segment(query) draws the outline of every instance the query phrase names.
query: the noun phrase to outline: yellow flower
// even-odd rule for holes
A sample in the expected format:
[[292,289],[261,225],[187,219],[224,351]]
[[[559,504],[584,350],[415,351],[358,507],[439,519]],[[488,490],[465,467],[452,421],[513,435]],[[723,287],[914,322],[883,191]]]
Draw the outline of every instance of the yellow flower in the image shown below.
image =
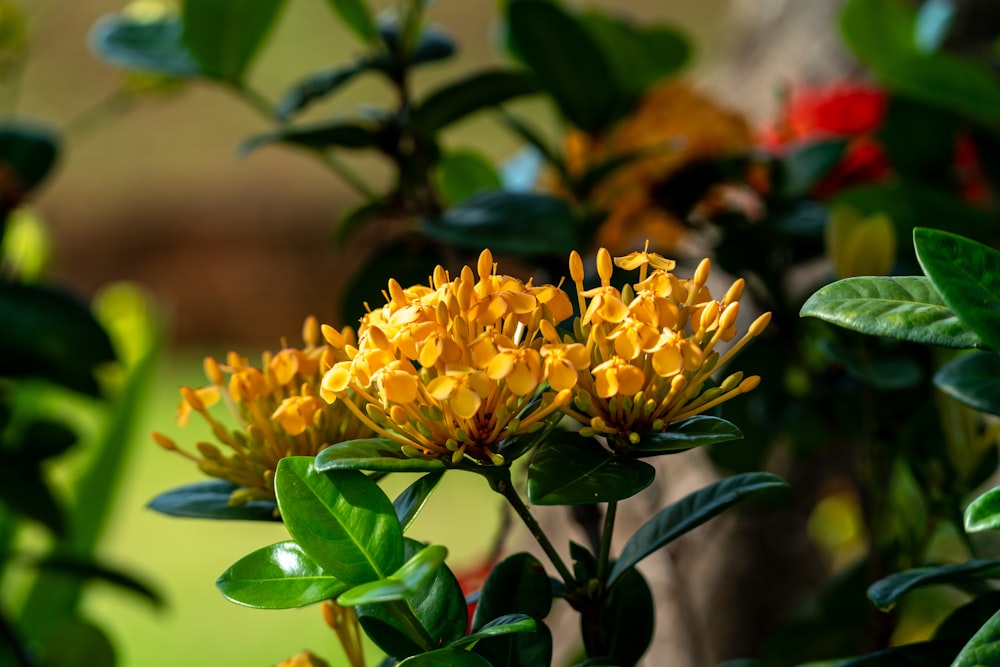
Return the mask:
[[[542,350],[544,357],[557,359],[574,355],[571,365],[562,363],[552,379],[573,392],[573,400],[561,409],[584,424],[583,434],[601,434],[613,439],[618,447],[636,443],[645,432],[667,430],[671,423],[703,412],[760,384],[757,376],[745,378],[741,372],[732,373],[716,387],[710,386],[709,378],[754,337],[761,333],[771,318],[767,312],[754,321],[745,333],[724,351],[716,348],[738,336],[736,324],[743,287],[742,279],[736,281],[719,301],[713,298],[706,284],[710,270],[709,260],[702,261],[692,279],[681,279],[672,273],[674,262],[647,251],[612,260],[609,252],[602,247],[596,257],[601,286],[586,291],[583,285],[584,270],[581,258],[574,252],[570,258],[570,274],[577,286],[580,312],[585,314],[576,320],[573,335],[565,335],[561,352]],[[611,285],[615,263],[620,268],[640,271],[639,281],[619,289]],[[589,363],[583,364],[574,345],[586,350]],[[572,366],[576,381],[566,377]],[[546,330],[550,342],[556,333]]]
[[[507,437],[542,429],[546,417],[556,412],[569,398],[566,361],[574,369],[580,362],[580,352],[557,353],[551,349],[540,352],[547,342],[542,330],[552,331],[573,312],[566,292],[553,285],[537,286],[510,276],[497,274],[490,251],[481,253],[475,271],[466,265],[455,279],[442,267],[437,267],[428,285],[405,288],[390,280],[384,306],[366,314],[359,327],[357,348],[342,346],[350,359],[331,365],[323,380],[321,396],[335,405],[343,404],[377,433],[398,443],[407,455],[502,465],[497,446]],[[538,402],[534,400],[545,382],[564,391],[546,392]],[[335,344],[327,327],[323,327],[329,343]]]
[[[183,427],[195,412],[207,421],[218,444],[200,442],[196,444],[199,456],[180,449],[174,441],[158,432],[153,434],[155,441],[166,449],[178,452],[196,462],[201,470],[211,476],[227,480],[241,487],[233,492],[230,502],[236,506],[250,500],[274,499],[273,477],[279,460],[285,456],[314,455],[329,445],[346,440],[370,436],[372,432],[343,406],[331,406],[320,398],[323,372],[347,360],[353,333],[349,330],[328,334],[337,344],[323,345],[315,318],[307,318],[303,333],[305,345],[302,349],[286,347],[276,353],[265,352],[259,369],[234,352],[230,352],[224,366],[211,357],[205,359],[205,372],[210,384],[197,388],[183,387],[176,420]],[[215,417],[209,409],[221,401],[229,407],[235,425],[227,425]]]

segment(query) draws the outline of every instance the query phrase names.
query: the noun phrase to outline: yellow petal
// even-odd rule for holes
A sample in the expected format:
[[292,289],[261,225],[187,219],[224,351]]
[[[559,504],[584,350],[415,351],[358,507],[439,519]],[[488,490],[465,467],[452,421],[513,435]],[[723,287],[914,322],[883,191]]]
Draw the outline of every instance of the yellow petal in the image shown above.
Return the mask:
[[482,402],[480,396],[474,391],[466,387],[460,386],[456,390],[451,398],[448,402],[457,416],[463,419],[471,419],[477,412]]
[[491,379],[496,380],[502,379],[506,377],[512,372],[515,362],[515,358],[513,354],[500,352],[490,362],[487,368],[487,374]]
[[416,399],[418,392],[418,383],[416,377],[410,373],[399,371],[389,371],[380,376],[379,384],[385,399],[397,403],[410,403]]
[[442,401],[446,400],[453,392],[459,383],[454,376],[443,375],[433,379],[427,386],[427,391],[435,400]]
[[519,363],[514,365],[512,371],[506,378],[507,387],[517,396],[525,396],[533,392],[539,383],[540,380],[537,374],[533,372],[527,363]]

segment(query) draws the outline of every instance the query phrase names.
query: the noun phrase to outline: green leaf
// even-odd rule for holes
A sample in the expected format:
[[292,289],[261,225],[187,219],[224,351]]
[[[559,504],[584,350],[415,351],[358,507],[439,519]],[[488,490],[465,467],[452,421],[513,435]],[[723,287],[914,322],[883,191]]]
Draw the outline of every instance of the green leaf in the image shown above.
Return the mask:
[[377,484],[362,473],[354,470],[319,471],[313,468],[313,457],[286,457],[279,462],[275,478],[275,489],[280,511],[288,531],[305,553],[327,572],[347,584],[354,586],[383,578],[398,569],[403,560],[402,532],[391,503]]
[[635,665],[646,651],[653,637],[655,614],[653,596],[643,575],[633,567],[618,578],[610,590],[601,621],[610,661],[617,665]]
[[964,512],[964,524],[966,532],[977,532],[1000,529],[1000,486],[997,486],[980,495],[967,506]]
[[115,667],[116,663],[115,647],[103,629],[88,620],[74,614],[61,617],[49,628],[41,642],[41,651],[45,657],[44,666],[49,667]]
[[971,601],[952,611],[935,629],[932,639],[938,640],[947,639],[954,639],[968,642],[979,628],[983,626],[1000,608],[1000,591],[994,590],[986,593],[981,593]]
[[36,560],[28,561],[28,565],[50,573],[57,573],[85,581],[101,581],[136,594],[148,601],[156,607],[160,608],[164,606],[164,600],[161,594],[149,584],[132,575],[95,560],[64,554],[52,554]]
[[425,474],[408,487],[393,500],[393,505],[399,522],[404,533],[416,518],[431,494],[435,489],[443,476],[444,471],[438,471]]
[[868,597],[878,608],[884,611],[889,609],[905,594],[917,588],[938,584],[946,584],[960,586],[966,583],[983,579],[1000,577],[1000,558],[992,559],[977,559],[954,565],[935,566],[916,568],[892,574],[872,584],[868,590]]
[[239,154],[245,155],[264,145],[274,143],[283,143],[309,149],[321,150],[329,148],[364,149],[377,147],[381,139],[381,129],[372,123],[349,120],[334,120],[315,124],[283,128],[253,136],[242,143],[239,148]]
[[1000,252],[982,244],[951,233],[925,228],[918,228],[913,231],[914,246],[922,268],[947,305],[957,314],[963,325],[972,330],[986,345],[995,350],[1000,350]]
[[5,182],[5,189],[0,198],[0,207],[4,215],[11,209],[20,204],[27,195],[46,179],[57,161],[59,150],[59,140],[55,130],[44,124],[27,120],[6,119],[0,122],[0,167],[9,172]]
[[917,56],[888,64],[879,71],[879,75],[891,90],[917,100],[962,114],[984,124],[995,124],[1000,121],[1000,86],[989,69],[979,63],[943,53],[936,53]]
[[917,54],[914,33],[916,18],[916,10],[903,0],[849,0],[844,6],[841,15],[841,29],[847,44],[860,60],[877,70],[890,63],[897,62]]
[[[465,635],[468,624],[468,610],[460,585],[449,568],[440,566],[434,573],[429,584],[421,587],[414,593],[405,595],[402,603],[406,604],[430,636],[434,645],[446,646]],[[385,604],[359,606],[355,608],[363,629],[370,639],[383,651],[399,661],[424,650],[411,639],[407,631],[400,627],[399,621],[390,613]],[[411,558],[424,548],[423,544],[408,538],[404,538],[406,559]]]
[[571,432],[558,432],[539,447],[529,466],[527,490],[530,501],[538,505],[574,505],[616,501],[631,497],[651,484],[655,476],[655,469],[644,462],[614,455],[592,438],[587,438]]
[[702,524],[737,503],[759,492],[788,486],[786,481],[775,475],[757,472],[743,474],[724,479],[692,493],[660,511],[636,532],[624,547],[609,576],[607,586],[613,586],[615,581],[644,558],[685,533]]
[[8,451],[4,453],[16,462],[31,463],[37,463],[63,454],[77,442],[77,434],[61,423],[41,419],[28,424],[18,442],[7,442]]
[[737,425],[717,417],[706,415],[698,415],[671,424],[665,432],[644,434],[638,443],[630,445],[630,451],[637,456],[645,456],[682,451],[701,446],[718,444],[744,438]]
[[510,35],[522,59],[535,73],[544,90],[549,92],[565,117],[575,126],[587,132],[595,132],[608,126],[627,109],[629,101],[610,61],[598,42],[571,14],[555,3],[532,0],[510,2],[508,19]]
[[453,642],[451,646],[457,648],[468,646],[484,639],[519,633],[530,633],[536,630],[537,622],[532,618],[524,614],[507,614],[490,621],[474,632]]
[[279,521],[276,503],[264,501],[249,502],[240,506],[230,506],[229,500],[232,493],[238,486],[223,480],[210,480],[181,486],[162,493],[149,502],[148,507],[163,514],[177,517],[234,520]]
[[327,3],[345,24],[349,28],[363,41],[369,44],[377,43],[379,36],[371,13],[364,0],[327,0]]
[[226,81],[241,82],[248,67],[272,28],[286,0],[256,0],[249,2],[242,0],[183,0],[184,40],[205,75]]
[[299,81],[284,93],[275,108],[275,116],[282,121],[288,121],[291,117],[311,104],[331,94],[353,79],[359,74],[373,68],[373,60],[368,58],[362,58],[348,64],[324,69],[314,73]]
[[540,90],[537,82],[531,72],[508,70],[492,69],[477,72],[449,84],[430,93],[413,111],[411,123],[415,130],[429,135],[475,112],[500,105],[518,97],[537,94]]
[[383,12],[379,17],[377,27],[380,37],[387,49],[383,58],[379,58],[378,66],[391,80],[398,80],[406,68],[417,65],[440,61],[453,55],[456,50],[455,41],[447,31],[438,26],[431,24],[423,24],[410,53],[402,53],[401,32],[398,18],[395,12]]
[[961,642],[947,640],[920,642],[893,647],[850,660],[837,662],[835,667],[940,667],[944,665],[949,665],[961,646]]
[[139,21],[123,15],[110,15],[102,18],[96,23],[89,36],[89,46],[98,57],[113,65],[127,69],[181,78],[197,77],[201,68],[184,43],[182,20],[178,17],[168,17],[153,21]]
[[337,603],[342,606],[350,606],[367,605],[401,599],[408,595],[413,595],[428,583],[430,579],[443,564],[448,552],[443,545],[429,545],[420,550],[395,572],[386,578],[356,586],[341,594],[337,599]]
[[458,648],[448,647],[418,654],[401,661],[398,667],[492,667],[490,662],[474,653]]
[[344,470],[362,470],[392,472],[437,472],[446,470],[446,464],[438,459],[411,458],[402,453],[400,444],[387,438],[369,438],[347,441],[335,444],[320,452],[315,461],[316,469],[321,471]]
[[502,183],[499,175],[491,162],[479,153],[468,151],[460,151],[447,154],[437,165],[436,181],[444,199],[451,204],[456,204],[480,192],[502,189]]
[[848,144],[847,140],[837,139],[808,143],[789,152],[779,163],[779,196],[788,199],[798,199],[806,196],[824,176],[828,174],[841,160]]
[[950,667],[980,667],[1000,664],[1000,611],[998,611],[982,627],[963,648],[952,663]]
[[987,351],[976,351],[957,357],[940,369],[934,376],[934,385],[953,398],[978,410],[1000,416],[1000,384],[997,380],[1000,375],[1000,358],[996,353]]
[[97,396],[99,389],[93,371],[97,365],[116,359],[106,331],[97,323],[88,305],[68,293],[52,287],[11,283],[0,283],[0,356],[0,376],[17,377],[27,376],[44,378],[73,390]]
[[566,201],[544,194],[527,192],[521,193],[490,191],[477,194],[449,209],[440,218],[423,220],[420,229],[430,237],[440,242],[475,251],[488,247],[496,254],[522,257],[549,254],[567,255],[575,243],[575,216]]
[[816,317],[841,327],[867,334],[894,338],[907,341],[956,348],[967,348],[981,345],[980,338],[967,327],[950,308],[929,279],[918,277],[864,277],[844,279],[823,287],[809,297],[799,313],[804,317]]
[[229,567],[216,581],[216,586],[227,599],[240,605],[264,609],[283,609],[303,606],[334,598],[348,588],[346,584],[326,572],[317,564],[293,541],[285,541],[259,549],[245,556]]

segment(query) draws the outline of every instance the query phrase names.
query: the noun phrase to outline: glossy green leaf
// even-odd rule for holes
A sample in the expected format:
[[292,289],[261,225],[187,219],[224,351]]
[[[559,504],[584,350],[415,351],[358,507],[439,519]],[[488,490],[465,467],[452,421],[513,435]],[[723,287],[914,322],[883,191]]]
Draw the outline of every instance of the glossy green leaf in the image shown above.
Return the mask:
[[398,667],[491,667],[491,663],[478,655],[462,649],[448,647],[415,655],[400,662]]
[[148,507],[163,514],[177,517],[234,520],[279,521],[276,503],[261,501],[250,502],[240,506],[230,506],[229,501],[232,492],[240,487],[223,480],[209,480],[181,486],[162,493],[149,502]]
[[775,475],[757,472],[738,475],[722,480],[690,494],[660,511],[636,532],[624,547],[608,578],[608,587],[613,586],[615,581],[644,558],[680,536],[702,524],[737,503],[760,492],[789,486],[786,481]]
[[279,462],[275,478],[275,489],[279,508],[288,531],[306,554],[327,572],[347,584],[354,586],[383,578],[400,567],[403,561],[403,537],[392,504],[375,482],[356,470],[317,471],[313,466],[313,457],[286,457]]
[[616,501],[631,497],[651,484],[655,476],[655,468],[641,461],[614,455],[592,438],[587,438],[571,432],[559,432],[550,437],[538,450],[531,461],[528,473],[527,493],[532,503],[539,505],[574,505]]
[[1000,559],[977,559],[954,565],[935,566],[916,568],[892,574],[872,584],[868,590],[868,597],[879,609],[888,610],[905,594],[917,588],[938,584],[947,584],[960,586],[971,581],[1000,577]]
[[371,123],[348,120],[334,120],[308,125],[289,127],[256,135],[244,141],[239,148],[239,154],[245,155],[264,145],[275,143],[284,143],[304,148],[321,150],[331,148],[362,149],[378,147],[380,139],[380,130]]
[[500,190],[503,186],[499,175],[490,160],[478,153],[470,151],[460,151],[446,154],[437,166],[436,181],[442,196],[449,203],[456,204],[480,192],[492,190]]
[[809,297],[799,313],[802,317],[815,317],[848,329],[872,335],[889,337],[907,341],[956,348],[967,348],[981,345],[980,338],[965,325],[948,305],[928,278],[916,276],[912,277],[865,277],[844,279],[823,287]]
[[90,49],[102,60],[122,68],[182,78],[197,77],[201,68],[184,43],[181,17],[168,17],[153,21],[141,21],[122,15],[108,15],[99,20],[92,29],[89,38]]
[[534,618],[523,614],[509,614],[494,619],[486,623],[476,631],[453,642],[451,646],[456,648],[468,646],[484,639],[519,633],[535,632],[537,624]]
[[653,597],[648,584],[642,574],[636,568],[631,568],[617,579],[609,593],[601,620],[610,662],[617,665],[636,665],[646,651],[653,637],[655,614]]
[[243,0],[183,0],[184,41],[205,75],[227,81],[239,82],[273,26],[285,4],[285,0],[254,0],[250,3]]
[[441,242],[476,251],[488,247],[495,253],[521,257],[548,254],[567,255],[575,243],[575,216],[566,201],[544,194],[491,191],[477,194],[449,209],[437,219],[428,219],[421,222],[421,230],[430,237]]
[[394,600],[399,600],[418,591],[427,584],[436,571],[443,565],[448,552],[443,545],[428,545],[415,554],[395,572],[384,579],[363,584],[354,587],[340,595],[337,599],[338,604],[342,606],[367,605]]
[[957,400],[978,410],[1000,416],[1000,384],[997,380],[1000,375],[1000,356],[991,351],[975,351],[955,358],[939,370],[934,377],[935,386]]
[[5,282],[0,284],[0,345],[0,376],[17,377],[29,376],[44,378],[73,390],[93,395],[98,393],[98,385],[93,373],[96,365],[116,359],[107,332],[97,323],[88,305],[66,292],[45,285],[27,285]]
[[137,595],[158,608],[164,606],[163,596],[150,584],[131,574],[96,560],[64,554],[53,554],[37,559],[26,560],[27,565],[46,572],[55,573],[82,581],[100,581]]
[[314,73],[299,81],[284,93],[275,108],[275,114],[280,121],[287,121],[295,114],[315,102],[324,98],[338,90],[344,85],[355,78],[359,74],[373,68],[373,60],[366,58],[362,58],[347,64],[324,69]]
[[841,15],[841,29],[847,44],[860,60],[878,70],[887,64],[899,61],[917,54],[914,32],[917,11],[904,0],[849,0],[844,6]]
[[954,660],[951,667],[980,667],[1000,664],[1000,611],[998,611],[980,629],[965,646]]
[[535,94],[540,91],[537,81],[530,72],[509,70],[491,69],[474,73],[431,92],[413,111],[411,123],[416,131],[431,134],[475,112],[502,104],[522,96]]
[[[465,635],[468,623],[468,610],[460,585],[449,568],[440,566],[434,572],[430,582],[412,594],[407,594],[400,602],[407,605],[430,636],[435,646],[446,646]],[[413,641],[384,604],[359,606],[355,608],[363,629],[368,636],[381,650],[398,660],[423,652],[421,647]],[[404,538],[406,559],[411,558],[424,548],[423,544],[408,538]]]
[[682,451],[696,447],[723,443],[744,438],[737,425],[717,417],[706,415],[697,415],[671,424],[665,432],[644,434],[638,443],[630,445],[630,451],[637,456],[645,456]]
[[328,4],[344,23],[355,35],[368,44],[373,44],[377,42],[379,37],[372,14],[364,0],[326,0]]
[[401,444],[387,438],[370,438],[347,441],[335,444],[325,449],[317,455],[315,465],[317,469],[322,471],[339,470],[362,470],[392,472],[437,472],[446,470],[446,464],[438,459],[411,458],[402,453]]
[[848,140],[839,139],[835,140],[819,141],[808,143],[789,152],[779,163],[779,195],[788,199],[796,199],[806,196],[824,176],[828,174],[841,160],[848,144]]
[[393,500],[393,505],[399,522],[404,533],[416,518],[430,496],[436,488],[443,476],[443,471],[426,473],[408,487]]
[[1000,350],[1000,252],[982,244],[948,232],[918,227],[913,234],[915,251],[922,268],[947,305],[960,319],[963,325],[972,330],[986,345],[995,350]]
[[483,585],[478,603],[472,619],[471,630],[478,631],[494,619],[512,614],[523,614],[537,618],[543,618],[548,615],[552,603],[551,588],[548,577],[543,566],[536,557],[526,552],[520,552],[507,557],[493,568]]
[[285,541],[259,549],[245,556],[229,567],[216,581],[216,586],[225,597],[231,601],[249,607],[265,609],[283,609],[303,606],[334,598],[348,588],[346,584],[326,572],[318,565],[293,541]]
[[575,126],[589,132],[595,132],[606,127],[627,109],[627,96],[616,76],[613,66],[596,39],[568,12],[558,4],[533,0],[522,0],[510,3],[508,19],[510,35],[522,59],[535,73],[543,88],[549,92],[565,117]]
[[966,532],[977,532],[1000,529],[1000,486],[996,486],[980,495],[967,506],[964,512],[964,524]]

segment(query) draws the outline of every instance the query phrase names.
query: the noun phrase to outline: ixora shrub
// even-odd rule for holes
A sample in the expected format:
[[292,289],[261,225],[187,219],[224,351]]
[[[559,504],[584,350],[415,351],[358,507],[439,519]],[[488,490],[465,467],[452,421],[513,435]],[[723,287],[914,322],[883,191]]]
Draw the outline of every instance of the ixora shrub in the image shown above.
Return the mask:
[[[578,303],[560,287],[498,274],[489,250],[455,276],[439,266],[425,285],[388,284],[385,304],[367,313],[356,332],[323,326],[321,344],[314,321],[306,324],[306,348],[266,355],[260,370],[233,354],[226,365],[207,361],[208,388],[182,390],[181,419],[195,411],[208,420],[218,441],[233,453],[224,456],[215,444],[199,443],[201,470],[222,479],[183,487],[156,498],[152,507],[168,513],[212,518],[281,519],[292,538],[243,556],[216,582],[223,595],[241,605],[271,609],[321,604],[352,665],[364,665],[359,628],[394,661],[409,665],[549,665],[553,639],[544,621],[557,597],[579,612],[582,642],[590,664],[633,665],[644,653],[654,633],[652,593],[635,566],[650,554],[748,496],[787,484],[768,473],[747,473],[719,481],[661,510],[635,533],[616,557],[610,552],[617,505],[652,484],[656,470],[643,459],[743,437],[736,425],[706,413],[721,403],[756,388],[761,378],[730,371],[718,384],[711,378],[768,325],[770,314],[761,315],[741,333],[737,324],[744,281],[738,280],[717,300],[707,286],[711,264],[703,260],[692,278],[678,278],[673,261],[644,250],[614,260],[603,248],[596,256],[598,285],[584,285],[584,261],[574,252],[568,264]],[[447,548],[418,542],[404,535],[444,474],[452,470],[478,474],[509,503],[550,559],[547,567],[527,553],[515,553],[493,567],[480,591],[468,600],[447,563]],[[526,495],[533,505],[604,505],[603,528],[594,549],[571,544],[572,566],[566,564],[532,514],[512,473],[512,463],[526,457]],[[391,501],[376,482],[387,473],[417,473],[420,477]],[[232,405],[240,426],[225,427],[210,414],[211,403],[219,399]],[[318,657],[304,654],[288,664],[324,664]]]
[[[948,348],[979,350],[956,356],[937,371],[933,381],[938,388],[961,403],[994,416],[1000,416],[1000,312],[1000,251],[952,233],[918,227],[913,234],[915,253],[926,276],[848,278],[819,289],[803,306],[801,315],[815,317],[858,332]],[[887,612],[906,594],[918,588],[946,584],[969,593],[972,598],[942,621],[928,641],[891,648],[845,664],[914,664],[965,667],[1000,664],[1000,612],[996,589],[984,584],[1000,577],[1000,557],[980,555],[969,534],[1000,529],[1000,487],[993,487],[966,505],[960,526],[971,559],[964,562],[934,563],[896,573],[872,583],[867,595],[878,608]],[[996,446],[988,436],[965,444],[963,459],[952,461],[956,467],[971,466],[984,450]]]

